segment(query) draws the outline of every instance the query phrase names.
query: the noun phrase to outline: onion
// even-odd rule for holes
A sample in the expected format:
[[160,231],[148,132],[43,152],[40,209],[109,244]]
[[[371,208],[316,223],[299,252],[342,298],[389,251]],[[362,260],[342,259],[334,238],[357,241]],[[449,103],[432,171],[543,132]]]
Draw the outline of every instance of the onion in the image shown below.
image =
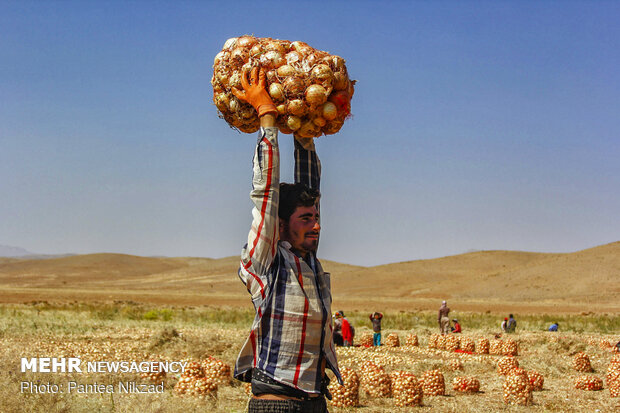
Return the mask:
[[228,86],[231,88],[236,88],[240,89],[242,88],[241,79],[241,74],[239,71],[235,71],[230,77],[228,82]]
[[289,98],[294,97],[300,96],[304,93],[305,89],[305,84],[303,80],[299,78],[295,77],[288,77],[283,84],[286,93]]
[[292,41],[290,45],[291,49],[295,50],[299,50],[299,48],[306,48],[310,47],[307,43],[300,41]]
[[217,75],[217,79],[223,86],[227,86],[229,82],[229,78],[226,72],[218,72]]
[[326,123],[326,120],[323,118],[319,116],[318,116],[313,119],[313,123],[319,127],[323,127]]
[[317,106],[322,104],[326,102],[327,98],[326,90],[320,85],[313,84],[308,87],[305,92],[305,97],[307,102],[312,106]]
[[266,77],[268,84],[273,83],[279,83],[279,79],[278,79],[276,70],[270,70],[266,72]]
[[246,63],[242,66],[240,71],[241,73],[250,72],[253,67],[253,65],[249,62],[247,63]]
[[231,61],[232,61],[240,65],[241,65],[247,62],[249,58],[249,54],[248,50],[243,48],[237,47],[232,51],[231,56]]
[[291,64],[296,63],[302,60],[302,56],[298,52],[294,51],[291,51],[285,55],[285,58],[287,62],[287,64]]
[[260,60],[261,66],[267,69],[270,68],[277,68],[281,66],[287,62],[285,60],[279,52],[271,50],[260,56]]
[[234,38],[229,38],[225,43],[222,49],[225,50],[232,50],[235,46],[238,39],[237,37],[232,37]]
[[294,131],[300,128],[302,124],[301,120],[298,116],[290,115],[292,116],[288,116],[286,124],[288,128]]
[[315,50],[314,49],[304,42],[299,41],[295,41],[291,43],[291,49],[298,52],[303,55],[306,55],[313,52]]
[[315,53],[311,53],[307,55],[306,56],[304,60],[312,69],[315,66],[320,59],[318,57]]
[[213,78],[211,83],[212,83],[213,88],[214,92],[218,93],[223,91],[223,89],[222,85]]
[[306,60],[303,60],[301,63],[300,67],[302,71],[308,73],[312,70],[313,66],[314,65],[310,63]]
[[307,113],[307,108],[302,100],[298,99],[295,99],[288,102],[287,109],[288,113],[298,116],[302,116]]
[[293,133],[293,132],[288,126],[279,124],[278,127],[280,132],[285,134],[289,134]]
[[256,112],[254,108],[248,104],[243,104],[239,110],[238,113],[241,117],[245,119],[249,119],[256,115]]
[[331,59],[332,64],[331,65],[335,72],[336,71],[341,71],[345,70],[345,60],[339,56],[332,56]]
[[343,72],[335,72],[334,75],[333,86],[335,90],[344,90],[348,88],[349,81],[347,75]]
[[263,47],[260,43],[256,43],[250,50],[250,53],[249,53],[251,57],[255,57],[259,56],[264,52]]
[[230,53],[225,51],[221,51],[215,56],[214,61],[214,66],[216,66],[220,64],[220,62],[228,60],[230,56]]
[[311,74],[312,77],[319,81],[319,83],[327,82],[331,82],[334,76],[332,71],[328,65],[322,64],[318,64],[312,69]]
[[304,138],[309,138],[317,136],[321,135],[320,134],[320,128],[311,121],[309,120],[302,124],[300,128],[296,131],[296,135],[297,135]]
[[334,134],[338,132],[341,128],[344,122],[342,121],[336,120],[332,120],[334,121],[327,122],[325,126],[322,129],[323,133],[327,135]]
[[276,107],[279,115],[285,115],[287,110],[287,105],[285,104],[281,104]]
[[278,76],[282,77],[293,76],[296,72],[295,68],[292,66],[287,64],[279,67],[278,66],[277,72]]
[[[238,117],[239,116],[232,115],[231,118],[233,120],[228,122],[232,124],[232,126],[239,128],[242,126],[243,126],[244,122],[243,122],[242,118]],[[228,119],[227,117],[226,119]]]
[[336,118],[337,114],[337,108],[335,104],[331,102],[326,102],[322,107],[322,117],[327,120],[330,121]]
[[283,86],[279,83],[271,83],[269,87],[269,95],[276,101],[280,101],[284,99],[284,90]]
[[246,36],[242,36],[237,39],[236,47],[249,48],[253,46],[253,45],[257,43],[257,39],[255,37],[244,35]]
[[276,40],[273,40],[268,42],[264,45],[266,51],[274,51],[281,55],[285,55],[287,51],[286,49],[280,42]]
[[241,105],[237,98],[231,98],[228,105],[229,109],[229,111],[234,113],[238,111],[239,110]]
[[222,112],[227,111],[229,107],[229,105],[228,107],[229,101],[228,97],[226,93],[220,93],[216,95],[214,100],[215,102],[216,107]]

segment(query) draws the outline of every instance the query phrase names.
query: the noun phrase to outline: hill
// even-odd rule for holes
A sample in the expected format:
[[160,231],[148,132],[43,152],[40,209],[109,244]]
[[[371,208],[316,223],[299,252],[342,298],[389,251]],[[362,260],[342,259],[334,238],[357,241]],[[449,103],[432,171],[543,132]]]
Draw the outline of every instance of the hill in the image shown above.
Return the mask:
[[[332,273],[333,304],[339,308],[434,309],[440,300],[448,299],[453,307],[478,311],[542,311],[549,312],[620,311],[620,241],[572,253],[537,253],[513,251],[480,251],[435,259],[410,261],[371,267],[361,267],[322,260],[324,268]],[[172,305],[250,305],[247,292],[237,276],[238,256],[216,259],[189,257],[167,258],[102,253],[45,259],[9,258],[0,259],[0,302],[26,302],[34,300],[60,301],[127,300]]]

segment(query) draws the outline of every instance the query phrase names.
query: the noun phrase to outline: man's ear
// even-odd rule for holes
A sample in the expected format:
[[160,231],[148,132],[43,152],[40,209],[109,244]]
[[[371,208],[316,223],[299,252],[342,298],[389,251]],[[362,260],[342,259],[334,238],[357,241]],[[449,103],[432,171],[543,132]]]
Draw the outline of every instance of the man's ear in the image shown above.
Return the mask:
[[280,217],[278,220],[278,225],[280,237],[281,240],[283,235],[283,234],[285,230],[285,222]]

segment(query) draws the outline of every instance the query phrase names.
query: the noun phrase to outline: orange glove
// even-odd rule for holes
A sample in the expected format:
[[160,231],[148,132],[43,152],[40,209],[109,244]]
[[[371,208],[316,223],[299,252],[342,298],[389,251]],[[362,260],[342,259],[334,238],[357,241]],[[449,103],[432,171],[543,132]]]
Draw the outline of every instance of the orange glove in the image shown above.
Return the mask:
[[277,109],[266,89],[266,76],[264,70],[254,66],[251,73],[251,80],[249,83],[247,77],[247,72],[242,73],[241,82],[243,88],[243,92],[237,88],[233,87],[232,92],[237,98],[248,103],[254,107],[258,114],[259,118],[269,113],[277,117]]

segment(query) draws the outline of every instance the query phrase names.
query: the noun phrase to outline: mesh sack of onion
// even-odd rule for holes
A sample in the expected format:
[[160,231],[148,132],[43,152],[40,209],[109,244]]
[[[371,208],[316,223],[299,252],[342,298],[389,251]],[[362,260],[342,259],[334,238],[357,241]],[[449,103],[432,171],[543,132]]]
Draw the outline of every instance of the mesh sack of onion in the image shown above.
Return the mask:
[[259,120],[256,112],[252,106],[237,99],[232,92],[232,88],[242,89],[241,80],[244,73],[257,65],[266,71],[266,88],[278,110],[276,122],[280,132],[307,138],[333,134],[339,131],[350,114],[350,100],[353,95],[355,80],[350,80],[344,58],[313,48],[304,42],[262,38],[245,35],[240,37],[228,39],[214,60],[212,81],[214,102],[222,118],[232,127],[247,133],[256,132],[259,128]]

